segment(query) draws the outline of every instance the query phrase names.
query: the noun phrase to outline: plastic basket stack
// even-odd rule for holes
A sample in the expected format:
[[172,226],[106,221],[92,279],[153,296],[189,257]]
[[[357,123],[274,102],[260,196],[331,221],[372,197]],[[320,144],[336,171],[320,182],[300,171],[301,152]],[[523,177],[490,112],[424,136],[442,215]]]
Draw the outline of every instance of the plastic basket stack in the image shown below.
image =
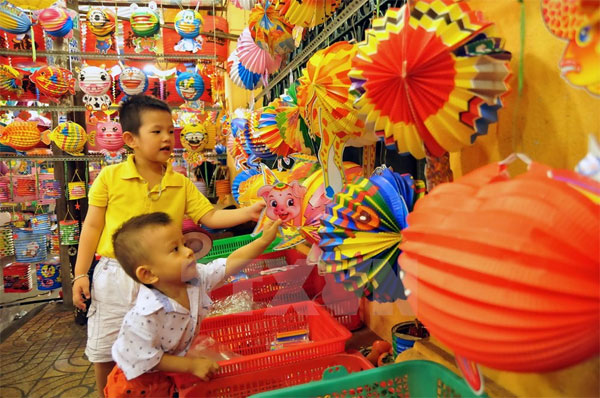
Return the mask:
[[15,255],[15,251],[12,228],[7,226],[2,226],[4,227],[0,227],[0,258],[11,256]]
[[14,245],[15,247],[15,257],[18,262],[22,262],[33,263],[45,261],[47,253],[46,246],[47,248],[47,238],[46,234],[40,233],[36,233],[32,231],[21,229],[15,229],[15,233],[14,237],[15,241]]

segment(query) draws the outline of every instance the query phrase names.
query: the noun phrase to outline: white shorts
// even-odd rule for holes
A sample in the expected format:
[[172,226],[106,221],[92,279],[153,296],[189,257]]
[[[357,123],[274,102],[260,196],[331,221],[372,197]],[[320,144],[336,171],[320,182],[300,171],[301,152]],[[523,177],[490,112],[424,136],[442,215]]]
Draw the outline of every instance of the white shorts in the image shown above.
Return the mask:
[[124,316],[133,306],[139,290],[139,283],[134,281],[122,268],[116,259],[102,257],[94,270],[91,295],[92,301],[88,313],[88,335],[85,353],[91,363],[113,362],[111,353],[112,345],[116,341]]

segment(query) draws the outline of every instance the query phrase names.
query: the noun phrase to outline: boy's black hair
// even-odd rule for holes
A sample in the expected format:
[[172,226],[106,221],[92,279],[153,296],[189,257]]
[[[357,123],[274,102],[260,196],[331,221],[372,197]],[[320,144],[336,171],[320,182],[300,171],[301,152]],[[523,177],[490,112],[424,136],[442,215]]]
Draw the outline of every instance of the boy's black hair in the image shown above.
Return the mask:
[[161,100],[150,96],[140,95],[133,95],[125,100],[121,105],[119,111],[119,117],[123,132],[124,131],[128,131],[134,135],[139,135],[139,130],[141,123],[141,112],[149,110],[159,110],[171,113],[171,110],[168,104]]
[[140,234],[144,229],[152,227],[169,225],[172,221],[171,217],[167,214],[162,212],[155,212],[137,216],[130,219],[123,224],[113,235],[112,239],[115,256],[126,273],[136,281],[140,282],[135,274],[136,268],[150,260],[148,257],[148,244],[152,242],[143,241],[143,236]]

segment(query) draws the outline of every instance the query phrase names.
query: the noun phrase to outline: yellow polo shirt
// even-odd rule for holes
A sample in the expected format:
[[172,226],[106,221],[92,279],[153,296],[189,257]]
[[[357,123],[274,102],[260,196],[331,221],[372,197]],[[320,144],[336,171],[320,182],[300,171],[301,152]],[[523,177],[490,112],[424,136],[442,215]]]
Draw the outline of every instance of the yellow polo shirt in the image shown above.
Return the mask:
[[[153,188],[149,196],[148,184],[137,170],[134,161],[134,155],[130,155],[126,162],[106,167],[101,171],[91,188],[89,194],[89,205],[106,208],[105,223],[96,251],[100,255],[114,258],[114,252],[112,242],[112,235],[124,222],[137,215],[154,212],[163,212],[168,214],[176,224],[181,225],[185,214],[197,222],[214,207],[188,178],[181,174],[174,172],[169,163],[161,183]],[[163,190],[159,196],[159,188]]]

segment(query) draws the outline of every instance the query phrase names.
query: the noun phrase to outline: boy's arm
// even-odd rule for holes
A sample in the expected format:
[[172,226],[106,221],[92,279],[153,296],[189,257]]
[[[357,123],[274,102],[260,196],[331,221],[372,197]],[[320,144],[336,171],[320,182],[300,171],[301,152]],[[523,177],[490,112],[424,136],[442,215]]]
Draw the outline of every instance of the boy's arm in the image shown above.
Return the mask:
[[232,227],[252,220],[257,221],[262,211],[266,205],[264,202],[259,202],[252,205],[252,206],[238,209],[226,210],[211,210],[199,219],[201,224],[213,229],[219,229]]
[[168,354],[164,354],[155,369],[157,370],[166,372],[189,373],[193,374],[204,381],[208,381],[211,374],[219,369],[218,364],[213,360],[206,358],[200,358],[182,357]]
[[269,223],[263,231],[262,236],[250,243],[234,251],[227,259],[225,273],[225,277],[238,273],[242,268],[257,257],[264,252],[264,251],[273,241],[278,233],[278,229],[282,222],[281,220]]
[[[74,272],[74,277],[78,279],[73,283],[73,302],[75,306],[83,310],[86,309],[83,296],[88,300],[90,296],[89,288],[90,284],[87,274],[91,265],[101,235],[105,224],[105,216],[106,208],[90,205],[81,232],[77,257]],[[82,274],[87,276],[78,278]]]

